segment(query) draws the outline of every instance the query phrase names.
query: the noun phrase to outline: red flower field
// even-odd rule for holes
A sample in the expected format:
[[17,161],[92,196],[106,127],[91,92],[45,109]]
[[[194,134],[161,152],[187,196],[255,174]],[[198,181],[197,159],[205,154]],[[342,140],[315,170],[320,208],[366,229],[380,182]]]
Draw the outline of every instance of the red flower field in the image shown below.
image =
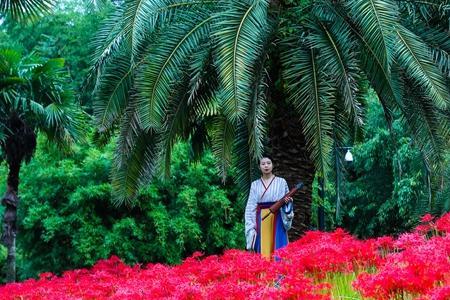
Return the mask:
[[178,266],[155,264],[128,266],[116,257],[101,261],[91,268],[68,271],[58,277],[50,273],[43,273],[38,280],[30,279],[21,283],[9,284],[0,287],[0,299],[204,299],[379,299],[404,299],[439,300],[450,299],[450,213],[434,221],[431,215],[423,216],[421,225],[412,233],[403,234],[397,238],[385,237],[361,241],[356,239],[341,229],[330,233],[314,231],[309,232],[301,239],[290,244],[276,254],[279,259],[273,262],[267,261],[254,254],[237,250],[228,250],[221,256],[213,256],[203,257],[201,253],[196,253]]

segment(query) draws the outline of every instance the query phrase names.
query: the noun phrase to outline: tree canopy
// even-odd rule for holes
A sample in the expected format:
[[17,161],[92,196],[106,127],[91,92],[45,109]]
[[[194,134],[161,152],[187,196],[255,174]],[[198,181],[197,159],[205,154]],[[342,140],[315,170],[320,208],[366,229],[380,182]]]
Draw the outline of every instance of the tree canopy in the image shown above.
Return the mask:
[[[88,78],[95,86],[94,114],[99,132],[108,135],[116,129],[120,131],[113,175],[113,185],[119,203],[132,199],[141,183],[164,166],[167,172],[173,145],[178,139],[189,139],[200,148],[210,141],[223,175],[234,160],[238,168],[239,184],[249,186],[251,163],[261,156],[264,146],[266,129],[270,122],[267,117],[268,89],[279,88],[288,93],[288,99],[297,113],[317,173],[324,177],[330,171],[333,142],[339,144],[353,137],[363,122],[364,95],[368,85],[375,90],[382,105],[387,123],[391,123],[393,114],[398,113],[430,165],[434,167],[441,161],[448,135],[447,115],[449,94],[448,86],[450,41],[447,37],[447,11],[441,1],[424,2],[383,0],[361,1],[299,1],[233,0],[221,1],[173,0],[144,0],[120,2],[96,36],[95,62]],[[268,74],[278,58],[280,70],[271,71],[282,75],[280,82],[274,84]]]

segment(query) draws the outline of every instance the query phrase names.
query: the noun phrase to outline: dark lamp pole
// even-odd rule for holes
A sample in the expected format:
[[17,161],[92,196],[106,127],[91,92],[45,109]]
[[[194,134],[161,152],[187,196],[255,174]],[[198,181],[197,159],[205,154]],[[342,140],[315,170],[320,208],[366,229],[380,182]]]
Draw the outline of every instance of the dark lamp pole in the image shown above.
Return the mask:
[[336,222],[339,220],[341,203],[340,194],[341,169],[340,166],[341,166],[339,156],[339,150],[347,150],[345,155],[344,157],[345,161],[349,162],[353,161],[353,155],[350,150],[353,148],[351,147],[337,147],[336,145],[335,150],[335,159],[336,181]]

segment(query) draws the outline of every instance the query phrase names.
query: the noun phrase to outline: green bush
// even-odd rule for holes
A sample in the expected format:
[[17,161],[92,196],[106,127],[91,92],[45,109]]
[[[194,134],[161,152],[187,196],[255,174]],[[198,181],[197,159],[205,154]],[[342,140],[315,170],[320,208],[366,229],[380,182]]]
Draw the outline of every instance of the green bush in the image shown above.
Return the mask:
[[227,248],[241,248],[244,244],[241,204],[236,210],[236,193],[228,188],[223,187],[216,172],[212,155],[207,153],[197,162],[190,161],[190,148],[184,144],[176,145],[170,178],[157,178],[150,184],[141,190],[135,205],[131,207],[114,207],[111,203],[111,189],[109,178],[113,147],[112,144],[100,149],[91,145],[77,148],[72,153],[60,154],[41,140],[35,157],[30,164],[23,167],[21,171],[18,246],[18,272],[21,279],[36,276],[39,272],[49,271],[58,273],[64,270],[92,265],[95,261],[116,254],[128,263],[147,262],[160,262],[174,264],[198,250],[208,254],[219,253]]
[[385,235],[396,235],[411,229],[417,224],[420,215],[424,214],[433,208],[427,205],[429,197],[425,163],[421,154],[403,126],[403,121],[399,118],[393,121],[390,131],[383,122],[384,115],[380,106],[373,98],[374,94],[367,99],[369,106],[367,113],[367,121],[363,142],[356,145],[352,150],[354,157],[354,162],[344,164],[343,176],[344,180],[341,185],[341,196],[344,210],[341,226],[360,237],[369,237]]

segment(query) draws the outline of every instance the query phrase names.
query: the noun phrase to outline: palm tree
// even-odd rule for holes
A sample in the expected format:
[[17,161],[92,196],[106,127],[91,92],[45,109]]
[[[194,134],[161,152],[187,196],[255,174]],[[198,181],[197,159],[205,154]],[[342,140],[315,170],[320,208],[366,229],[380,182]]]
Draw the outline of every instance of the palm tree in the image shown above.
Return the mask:
[[47,13],[51,11],[55,3],[55,0],[0,0],[0,15],[8,13],[15,19],[20,20],[25,20],[34,19],[38,17],[44,13]]
[[7,267],[7,282],[15,282],[15,248],[17,208],[19,204],[19,174],[22,163],[30,161],[36,148],[36,136],[39,131],[62,147],[66,147],[81,136],[81,123],[83,116],[74,101],[71,93],[67,88],[67,74],[63,69],[64,59],[39,60],[31,56],[25,57],[13,50],[0,48],[0,159],[5,160],[8,166],[7,189],[2,201],[5,208],[1,241],[8,248]]
[[[245,192],[253,175],[255,161],[268,149],[277,152],[281,161],[281,170],[290,182],[300,177],[309,185],[315,173],[326,180],[331,167],[332,147],[353,139],[363,123],[364,94],[367,88],[374,88],[384,109],[387,123],[395,113],[401,116],[430,165],[439,163],[448,133],[446,113],[449,103],[449,57],[450,45],[446,23],[446,6],[440,1],[388,0],[337,0],[299,1],[239,0],[128,0],[119,5],[98,33],[95,43],[95,62],[87,82],[95,84],[95,114],[99,131],[107,135],[120,130],[112,179],[117,203],[131,202],[139,186],[157,172],[168,172],[172,146],[179,139],[190,140],[196,152],[209,143],[217,158],[219,171],[224,177],[232,164],[237,168],[237,180]],[[301,203],[294,225],[301,231],[308,225],[310,197]]]
[[[0,16],[8,14],[14,19],[20,21],[25,21],[36,20],[40,17],[52,12],[57,5],[57,3],[62,1],[52,0],[0,0]],[[85,5],[92,5],[96,7],[102,7],[111,2],[118,1],[116,0],[83,0]]]

